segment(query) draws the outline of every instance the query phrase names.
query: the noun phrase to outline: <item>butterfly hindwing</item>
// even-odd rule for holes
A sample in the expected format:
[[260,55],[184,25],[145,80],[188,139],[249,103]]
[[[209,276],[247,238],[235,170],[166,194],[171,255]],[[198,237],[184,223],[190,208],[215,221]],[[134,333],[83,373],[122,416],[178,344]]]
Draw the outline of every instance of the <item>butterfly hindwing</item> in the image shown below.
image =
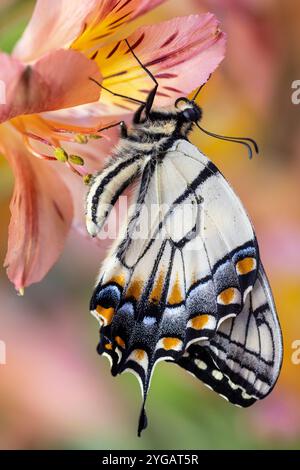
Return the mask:
[[282,340],[276,312],[269,285],[261,264],[253,290],[247,296],[242,312],[234,318],[230,318],[224,321],[212,339],[205,344],[200,343],[192,345],[177,362],[182,367],[189,371],[222,396],[237,405],[246,407],[269,394],[276,382],[279,374],[282,361]]

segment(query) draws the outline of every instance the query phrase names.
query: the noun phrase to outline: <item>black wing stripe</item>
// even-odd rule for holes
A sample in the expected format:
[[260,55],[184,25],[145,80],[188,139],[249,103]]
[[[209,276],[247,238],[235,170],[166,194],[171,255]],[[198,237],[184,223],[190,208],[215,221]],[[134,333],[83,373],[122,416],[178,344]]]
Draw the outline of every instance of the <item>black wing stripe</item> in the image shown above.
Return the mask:
[[[97,211],[100,198],[104,191],[106,187],[112,180],[115,177],[121,172],[137,161],[141,159],[141,155],[137,155],[124,161],[125,160],[121,161],[109,171],[103,170],[104,175],[102,179],[101,179],[93,196],[92,201],[91,214],[92,212],[92,221],[97,224]],[[96,179],[98,175],[97,176],[93,179]]]

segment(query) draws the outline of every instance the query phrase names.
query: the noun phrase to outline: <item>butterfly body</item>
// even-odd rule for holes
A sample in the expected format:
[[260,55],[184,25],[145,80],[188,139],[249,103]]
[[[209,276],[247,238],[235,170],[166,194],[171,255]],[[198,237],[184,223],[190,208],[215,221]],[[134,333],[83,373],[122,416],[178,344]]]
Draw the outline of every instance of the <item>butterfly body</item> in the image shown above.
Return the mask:
[[[281,334],[272,297],[260,259],[256,238],[250,221],[241,203],[215,165],[188,141],[188,134],[201,117],[201,109],[192,101],[182,98],[170,109],[152,110],[142,119],[139,111],[130,130],[123,129],[120,144],[104,169],[93,177],[87,196],[86,209],[87,229],[93,237],[99,233],[113,205],[124,190],[134,182],[136,187],[127,220],[100,271],[89,309],[100,322],[100,340],[97,351],[111,358],[113,375],[129,370],[138,377],[145,401],[154,367],[161,360],[171,360],[195,375],[230,401],[241,406],[247,406],[268,394],[273,387],[279,374],[282,356]],[[140,421],[139,432],[145,427],[145,416],[143,408]]]

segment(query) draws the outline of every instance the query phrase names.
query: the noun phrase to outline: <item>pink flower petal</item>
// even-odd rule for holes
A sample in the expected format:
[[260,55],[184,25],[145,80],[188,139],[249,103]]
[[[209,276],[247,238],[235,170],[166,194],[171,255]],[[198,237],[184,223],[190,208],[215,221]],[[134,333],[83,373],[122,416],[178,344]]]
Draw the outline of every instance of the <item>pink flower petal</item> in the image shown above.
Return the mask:
[[13,52],[14,55],[24,61],[32,61],[51,51],[65,47],[71,43],[80,33],[89,14],[95,10],[99,3],[99,0],[38,0],[35,7],[32,17],[23,35],[17,44]]
[[[149,68],[159,81],[159,88],[156,103],[160,105],[166,105],[172,103],[176,97],[188,94],[197,87],[206,82],[209,76],[224,58],[226,38],[219,28],[219,23],[213,14],[208,13],[203,15],[196,15],[178,18],[158,24],[142,27],[130,36],[128,40],[141,62]],[[105,81],[105,85],[108,89],[124,95],[144,100],[153,86],[153,83],[128,51],[127,45],[123,41],[103,48],[96,59],[104,77],[108,77]],[[107,92],[103,92],[101,96],[101,103],[121,104],[125,108],[131,107],[128,101],[117,99]],[[116,108],[111,108],[112,112],[116,112]]]
[[109,15],[115,15],[115,20],[120,20],[116,22],[122,24],[127,23],[140,16],[167,0],[98,0],[100,12],[102,13],[98,16],[103,22],[104,18],[106,20]]
[[[165,0],[57,0],[38,0],[30,22],[27,27],[22,37],[17,44],[14,50],[14,55],[25,61],[30,61],[35,60],[49,51],[69,46],[80,34],[85,28],[88,25],[95,21],[101,26],[109,15],[117,17],[113,21],[119,18],[125,22],[127,22],[148,11],[164,1]],[[110,28],[110,34],[116,32]],[[116,28],[120,26],[117,20]]]
[[18,61],[18,60],[0,52],[0,78],[6,86],[6,104],[0,106],[0,122],[10,119],[18,115],[35,113],[74,106],[81,104],[98,100],[100,91],[89,79],[89,75],[99,79],[100,74],[95,63],[76,51],[66,51],[61,49],[48,54],[31,66],[26,66]]
[[145,13],[154,8],[165,1],[167,0],[142,0],[140,1],[140,5],[137,9],[134,15],[134,19],[135,18],[139,15],[145,14]]
[[18,290],[42,279],[59,257],[72,220],[72,207],[70,194],[58,175],[48,164],[29,155],[25,150],[19,135],[11,126],[7,124],[0,126],[0,149],[9,161],[15,178],[14,191],[10,205],[11,215],[9,230],[8,249],[5,261],[8,276]]
[[120,30],[136,17],[157,5],[159,3],[164,0],[115,0],[107,1],[103,0],[99,5],[99,7],[90,18],[90,22],[86,24],[82,34],[76,38],[71,47],[76,50],[83,51],[89,56],[90,56],[99,51],[103,44],[107,44],[110,38],[116,35],[116,33],[120,34]]

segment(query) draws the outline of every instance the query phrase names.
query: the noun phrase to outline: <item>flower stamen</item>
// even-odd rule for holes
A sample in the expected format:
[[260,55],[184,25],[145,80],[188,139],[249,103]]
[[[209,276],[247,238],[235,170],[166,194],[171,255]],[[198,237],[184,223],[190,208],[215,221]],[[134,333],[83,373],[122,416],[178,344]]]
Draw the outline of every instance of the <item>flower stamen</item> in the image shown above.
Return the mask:
[[73,154],[69,155],[69,161],[75,165],[83,166],[85,163],[82,157],[81,157],[77,155],[71,155]]
[[81,170],[81,171],[77,170],[73,165],[84,166],[85,164],[84,159],[81,157],[77,155],[72,154],[70,155],[61,147],[57,147],[54,151],[55,158],[59,161],[66,164],[67,167],[74,173],[82,178],[82,177],[86,176],[86,172]]
[[66,151],[61,147],[58,147],[54,149],[54,155],[57,160],[64,163],[68,161],[68,155]]
[[[73,154],[69,155],[64,148],[58,146],[59,141],[54,142],[58,145],[54,145],[54,144],[48,140],[38,135],[28,132],[22,131],[24,144],[30,153],[35,157],[40,159],[54,161],[58,161],[66,164],[67,167],[74,173],[82,178],[83,178],[88,174],[84,171],[80,171],[76,169],[73,165],[84,166],[85,164],[84,160],[82,157]],[[33,148],[30,142],[30,138],[50,147],[53,150],[54,156],[44,154],[40,152]],[[71,140],[74,141],[74,139]]]
[[30,143],[29,138],[25,135],[23,135],[23,139],[25,146],[30,153],[35,157],[40,159],[53,161],[57,159],[56,158],[52,156],[45,154],[41,153],[34,149]]
[[87,135],[81,134],[76,134],[74,139],[76,143],[82,144],[86,144],[88,142],[88,138]]

